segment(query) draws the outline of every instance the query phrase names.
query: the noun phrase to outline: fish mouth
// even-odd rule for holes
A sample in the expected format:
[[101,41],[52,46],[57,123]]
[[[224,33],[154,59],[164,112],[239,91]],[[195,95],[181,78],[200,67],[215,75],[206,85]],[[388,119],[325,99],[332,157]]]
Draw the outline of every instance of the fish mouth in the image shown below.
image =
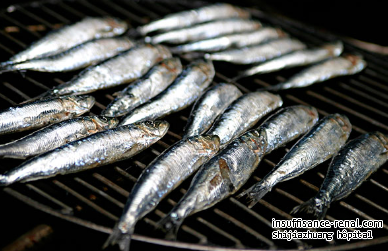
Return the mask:
[[335,114],[335,120],[341,127],[345,132],[350,132],[352,128],[351,124],[349,120],[346,115]]

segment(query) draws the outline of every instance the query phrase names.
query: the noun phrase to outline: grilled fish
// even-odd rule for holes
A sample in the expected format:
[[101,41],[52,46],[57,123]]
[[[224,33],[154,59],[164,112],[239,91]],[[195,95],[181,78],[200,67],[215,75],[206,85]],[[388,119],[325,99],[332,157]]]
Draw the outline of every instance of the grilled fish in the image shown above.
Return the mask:
[[151,120],[164,116],[183,109],[191,105],[200,96],[204,89],[208,87],[213,79],[215,72],[214,67],[211,61],[197,60],[189,65],[167,89],[146,103],[137,108],[128,114],[119,125],[131,124],[138,121]]
[[343,50],[343,46],[342,42],[338,41],[334,43],[325,44],[319,48],[296,51],[291,53],[260,64],[242,72],[235,80],[248,76],[252,76],[252,75],[268,73],[284,69],[312,64],[330,58],[339,56]]
[[293,51],[305,49],[307,46],[298,40],[290,38],[281,38],[283,39],[274,40],[267,43],[244,48],[228,50],[220,52],[205,55],[206,58],[216,61],[224,61],[236,64],[248,64],[259,63],[282,55]]
[[239,48],[262,43],[269,40],[279,38],[287,36],[283,31],[277,28],[266,27],[261,29],[244,33],[232,34],[214,38],[191,43],[178,46],[174,48],[171,48],[171,51],[175,53],[182,52],[203,51],[210,52],[223,50],[231,47],[235,48]]
[[115,100],[110,103],[102,113],[102,115],[109,116],[121,116],[126,114],[132,110],[160,93],[169,86],[182,71],[182,66],[179,58],[169,58],[162,61],[151,69],[146,75],[120,92],[118,94]]
[[29,60],[58,54],[78,45],[94,39],[117,36],[124,33],[127,29],[127,25],[125,22],[113,17],[87,17],[80,21],[52,32],[42,38],[34,43],[28,48],[10,58],[5,64],[12,64]]
[[229,143],[235,138],[239,136],[255,124],[264,116],[278,107],[282,106],[283,102],[280,96],[265,92],[252,92],[243,95],[232,103],[225,111],[206,134],[209,135],[217,135],[220,137],[221,147],[222,148]]
[[157,20],[145,25],[138,28],[140,34],[144,35],[154,31],[161,30],[169,30],[191,26],[195,24],[200,23],[221,19],[230,18],[234,17],[247,18],[251,15],[246,11],[232,5],[223,3],[218,3],[220,4],[216,4],[192,10],[180,12],[168,15],[161,19]]
[[218,116],[224,112],[224,111],[231,103],[242,95],[241,91],[234,85],[230,84],[221,83],[211,88],[200,97],[196,102],[193,107],[187,123],[184,129],[184,137],[189,137],[202,134],[209,129]]
[[126,159],[131,157],[150,146],[164,136],[168,129],[169,125],[166,121],[157,121],[153,122],[147,121],[126,126],[123,126],[97,133],[70,143],[33,158],[23,163],[19,166],[0,176],[0,186],[5,186],[17,182],[24,182],[51,177],[60,174],[66,174],[78,172]]
[[80,94],[89,93],[98,90],[112,87],[134,81],[143,75],[155,64],[166,58],[171,57],[171,53],[166,47],[159,45],[154,46],[149,44],[137,46],[105,61],[95,66],[92,66],[84,70],[77,76],[68,82],[61,85],[49,91],[46,95],[59,95]]
[[10,158],[17,158],[21,159],[44,153],[71,142],[88,136],[95,133],[116,127],[118,123],[118,119],[114,118],[108,118],[100,116],[87,116],[68,120],[43,128],[18,140],[6,144],[0,145],[0,156]]
[[325,217],[327,210],[332,202],[339,200],[347,196],[358,187],[375,171],[388,160],[388,137],[380,132],[371,132],[363,135],[347,143],[332,160],[326,176],[317,195],[306,202],[294,208],[291,213],[306,211],[309,213],[313,213],[318,219],[322,219]]
[[91,96],[65,96],[67,97],[52,98],[48,98],[32,102],[25,103],[20,105],[8,108],[0,111],[0,135],[34,129],[42,127],[51,124],[59,122],[79,116],[89,111],[95,102],[95,98]]
[[167,238],[175,237],[174,235],[185,218],[192,214],[206,209],[214,205],[228,196],[235,193],[246,182],[258,165],[264,155],[294,139],[302,135],[312,127],[318,121],[318,115],[316,109],[312,107],[302,106],[295,106],[282,109],[280,111],[269,118],[259,127],[246,133],[229,144],[226,148],[204,165],[200,169],[194,177],[188,190],[183,197],[159,224],[169,231]]
[[263,179],[242,193],[240,197],[246,194],[252,201],[249,207],[253,206],[278,183],[294,178],[311,169],[330,158],[339,151],[342,146],[345,145],[351,131],[351,125],[348,119],[345,115],[335,114],[327,116],[320,121],[302,138],[298,141],[282,159]]
[[266,90],[271,90],[275,91],[293,88],[300,88],[312,85],[312,84],[324,81],[335,77],[355,74],[361,71],[366,67],[367,63],[363,60],[361,56],[351,55],[349,54],[331,59],[310,67],[304,70],[292,77],[288,80],[282,83],[271,86],[264,88]]
[[28,70],[44,72],[64,72],[76,70],[84,68],[88,66],[93,65],[106,59],[115,56],[121,52],[129,49],[134,46],[134,42],[127,38],[123,37],[116,37],[114,38],[104,38],[87,42],[55,55],[23,62],[6,66],[0,69],[0,73],[9,71],[24,70]]
[[192,27],[176,30],[171,31],[146,38],[146,42],[150,42],[154,44],[165,42],[173,44],[186,43],[186,42],[195,41],[211,38],[227,34],[242,32],[252,31],[258,29],[262,26],[260,22],[252,20],[244,19],[229,19],[225,20],[222,20],[196,25]]
[[178,142],[166,150],[153,161],[149,165],[144,171],[133,188],[125,206],[123,213],[119,221],[114,228],[113,232],[107,241],[104,246],[113,245],[118,244],[121,250],[128,250],[132,233],[133,233],[136,222],[155,208],[162,199],[216,153],[219,149],[219,140],[218,136],[194,136]]

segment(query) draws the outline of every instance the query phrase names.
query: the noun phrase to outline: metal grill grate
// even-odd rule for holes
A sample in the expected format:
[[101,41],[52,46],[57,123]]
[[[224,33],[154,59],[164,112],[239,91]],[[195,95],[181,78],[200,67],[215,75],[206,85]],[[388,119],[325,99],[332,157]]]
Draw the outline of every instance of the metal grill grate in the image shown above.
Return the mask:
[[[190,181],[185,182],[160,203],[156,210],[138,223],[133,239],[139,241],[192,249],[215,250],[219,247],[271,249],[324,248],[329,247],[334,250],[341,250],[388,242],[388,201],[384,199],[388,194],[388,166],[385,165],[357,190],[347,198],[332,204],[327,216],[327,220],[344,219],[383,219],[385,224],[383,229],[373,229],[373,240],[345,241],[338,240],[330,242],[315,240],[300,240],[286,241],[272,239],[271,219],[291,219],[290,210],[315,194],[323,180],[329,162],[325,162],[313,170],[308,172],[296,179],[281,183],[252,209],[248,209],[245,199],[236,200],[233,196],[210,209],[189,217],[184,223],[179,233],[177,242],[163,240],[162,234],[154,230],[155,223],[169,211],[187,189]],[[169,146],[180,139],[190,109],[186,109],[165,118],[171,125],[169,132],[163,139],[145,151],[131,159],[83,173],[23,184],[16,184],[1,190],[0,199],[6,199],[6,193],[33,207],[63,219],[101,232],[110,233],[111,229],[121,213],[129,192],[144,168],[158,155]],[[79,1],[49,1],[19,6],[12,6],[0,13],[0,61],[4,61],[53,29],[77,21],[86,16],[113,15],[128,21],[133,28],[170,13],[201,6],[207,2],[195,1],[135,1],[81,0]],[[388,134],[388,125],[382,122],[388,117],[387,109],[388,105],[388,64],[385,58],[360,50],[349,44],[345,44],[345,51],[362,54],[368,63],[367,69],[355,76],[335,79],[306,89],[285,91],[281,93],[285,106],[299,104],[314,105],[322,116],[337,112],[346,114],[354,126],[350,139],[369,131],[377,130]],[[75,73],[61,73],[55,74],[28,72],[22,74],[16,73],[1,74],[0,89],[0,108],[6,108],[36,96],[54,86],[69,80]],[[303,41],[310,46],[315,46],[327,41],[338,39],[333,35],[325,34],[295,22],[268,15],[252,7],[252,14],[265,23],[281,27],[287,32]],[[243,79],[235,84],[244,92],[252,91],[260,87],[278,83],[296,73],[300,69],[292,69],[278,73]],[[284,148],[273,152],[264,159],[244,188],[249,187],[271,170],[294,142]],[[214,63],[217,71],[213,84],[228,81],[243,68],[224,63]],[[123,87],[93,93],[98,101],[90,113],[99,114],[113,98],[111,94]],[[2,160],[4,170],[18,165],[22,161],[14,160]],[[24,133],[1,137],[1,143],[20,138]]]

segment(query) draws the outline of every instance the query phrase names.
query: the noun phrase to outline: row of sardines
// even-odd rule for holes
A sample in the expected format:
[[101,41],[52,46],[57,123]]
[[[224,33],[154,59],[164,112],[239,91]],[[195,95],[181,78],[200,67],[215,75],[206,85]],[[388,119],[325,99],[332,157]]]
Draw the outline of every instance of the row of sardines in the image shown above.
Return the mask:
[[[148,165],[133,188],[122,215],[105,245],[116,245],[127,251],[137,221],[154,209],[162,199],[192,174],[196,173],[186,194],[159,223],[168,238],[173,238],[186,217],[212,206],[238,191],[246,183],[265,155],[294,140],[299,139],[276,166],[258,183],[238,195],[250,197],[252,207],[278,183],[294,178],[327,160],[333,158],[318,195],[293,209],[293,213],[304,210],[322,220],[331,203],[348,195],[384,163],[388,160],[388,136],[378,132],[371,132],[347,142],[353,125],[344,114],[331,114],[319,120],[315,107],[300,105],[281,108],[283,102],[281,97],[268,91],[304,87],[337,76],[355,74],[366,67],[365,61],[358,55],[342,55],[343,45],[338,41],[309,49],[303,42],[291,37],[281,29],[263,25],[257,20],[251,19],[248,11],[228,4],[215,4],[197,9],[173,14],[140,27],[127,34],[136,34],[137,39],[126,37],[127,23],[112,17],[89,17],[51,33],[0,65],[0,72],[27,70],[50,72],[72,71],[88,67],[69,81],[51,89],[32,100],[0,111],[0,135],[28,130],[39,129],[24,137],[0,146],[0,156],[4,158],[28,158],[23,164],[0,175],[0,185],[6,186],[18,182],[23,182],[86,170],[132,157],[161,139],[169,130],[169,123],[160,118],[193,105],[182,139],[167,149]],[[307,66],[304,70],[282,83],[249,93],[244,94],[232,83],[222,83],[210,86],[216,72],[212,61],[224,61],[234,64],[247,64],[248,68],[235,77],[234,81],[247,76],[277,71],[290,67]],[[115,98],[100,115],[84,116],[95,103],[95,97],[86,94],[127,83],[131,84],[115,94]],[[190,55],[195,58],[190,64],[183,66],[179,56]],[[252,129],[261,119],[276,110],[261,125]]]

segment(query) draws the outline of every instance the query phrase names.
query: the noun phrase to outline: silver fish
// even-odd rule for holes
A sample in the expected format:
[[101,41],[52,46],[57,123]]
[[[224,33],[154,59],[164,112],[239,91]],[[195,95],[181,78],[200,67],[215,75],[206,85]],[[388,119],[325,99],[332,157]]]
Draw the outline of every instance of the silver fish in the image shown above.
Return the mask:
[[218,51],[226,49],[230,47],[236,48],[240,48],[256,44],[259,44],[269,40],[284,37],[287,35],[282,30],[277,28],[266,27],[258,30],[235,34],[232,34],[214,38],[191,43],[178,46],[170,49],[172,52],[177,53],[181,52],[204,51],[209,52]]
[[112,101],[102,113],[102,115],[109,116],[121,116],[126,114],[132,110],[160,93],[169,86],[182,71],[182,66],[179,58],[169,58],[162,61],[151,69],[148,73],[141,78],[118,93],[116,99]]
[[95,102],[95,98],[91,96],[65,96],[67,97],[52,98],[48,98],[32,102],[25,103],[20,105],[8,108],[0,111],[0,135],[17,132],[39,128],[51,124],[56,123],[79,116],[89,111]]
[[166,121],[157,121],[153,122],[148,121],[126,126],[119,127],[94,134],[70,143],[33,158],[23,163],[19,166],[0,176],[0,186],[5,186],[17,182],[25,182],[34,180],[48,178],[60,174],[66,174],[78,172],[105,165],[129,158],[150,146],[164,136],[168,129],[169,125]]
[[175,144],[166,150],[153,161],[149,165],[144,171],[133,188],[125,206],[123,213],[113,230],[113,232],[107,241],[104,246],[113,245],[118,244],[121,250],[128,250],[132,233],[138,220],[154,209],[163,198],[200,167],[204,163],[219,151],[219,140],[218,136],[195,136],[179,141]]
[[234,49],[205,55],[206,58],[216,61],[224,61],[236,64],[250,64],[263,62],[270,59],[280,56],[293,51],[305,49],[306,45],[298,40],[291,38],[284,38],[271,41],[267,43],[239,49]]
[[240,196],[247,195],[252,201],[249,206],[249,208],[253,206],[278,183],[294,178],[313,168],[323,162],[330,158],[339,151],[341,147],[345,144],[349,136],[352,127],[348,119],[345,115],[335,114],[327,116],[321,120],[302,138],[298,141],[282,159],[263,179],[242,193]]
[[169,30],[191,26],[195,24],[200,23],[221,19],[236,17],[245,18],[249,18],[250,15],[249,12],[237,7],[233,6],[229,4],[222,3],[218,3],[213,5],[207,6],[192,10],[184,11],[168,15],[161,19],[157,20],[145,25],[138,28],[140,34],[144,35],[154,31],[163,30]]
[[200,60],[196,60],[189,65],[174,82],[171,86],[148,102],[142,105],[131,112],[124,118],[120,125],[130,124],[138,121],[151,120],[162,117],[185,108],[193,103],[211,83],[215,74],[214,66],[211,61]]
[[28,61],[6,66],[7,67],[0,68],[0,73],[9,71],[24,70],[30,70],[44,72],[64,72],[76,70],[84,68],[88,66],[93,65],[106,59],[115,56],[121,52],[129,49],[134,46],[134,42],[125,37],[116,37],[114,38],[104,38],[87,42],[55,55],[43,58],[35,59]]
[[95,66],[91,66],[83,71],[77,76],[68,82],[61,85],[49,91],[47,95],[58,95],[81,94],[89,93],[98,90],[112,87],[134,81],[143,75],[155,64],[166,58],[171,57],[171,53],[166,47],[159,45],[154,45],[146,44],[133,47],[133,48],[107,60]]
[[289,54],[276,58],[253,67],[249,69],[242,72],[239,77],[234,79],[239,79],[243,77],[273,72],[288,68],[296,67],[301,66],[312,64],[330,58],[339,56],[343,50],[343,46],[342,42],[338,41],[337,42],[325,44],[318,48],[302,50],[293,52]]
[[223,147],[257,123],[261,118],[278,107],[282,106],[283,102],[280,96],[272,94],[268,92],[252,92],[243,95],[232,103],[221,116],[213,125],[210,130],[205,134],[210,135],[217,135],[220,137],[221,147]]
[[127,29],[127,25],[124,21],[111,17],[86,17],[80,21],[71,25],[62,28],[58,30],[53,31],[34,43],[27,49],[11,57],[6,64],[22,62],[27,60],[54,55],[65,51],[73,47],[91,40],[100,38],[117,36],[124,33]]
[[45,127],[22,138],[6,144],[0,145],[0,157],[23,159],[32,156],[44,153],[71,142],[88,136],[95,133],[116,127],[118,123],[118,119],[114,118],[108,118],[100,116],[87,116],[85,117],[75,118]]
[[228,20],[223,20],[211,22],[203,24],[196,25],[192,27],[176,30],[171,31],[146,38],[146,42],[150,42],[154,44],[165,42],[175,44],[184,43],[192,41],[196,41],[233,33],[251,31],[258,29],[262,26],[260,22],[252,20],[244,19],[226,19]]
[[323,219],[331,203],[346,197],[358,187],[373,173],[388,160],[388,136],[379,132],[368,133],[348,142],[332,160],[325,178],[317,195],[310,199],[306,202],[294,208],[291,213],[295,213],[305,211],[312,213],[319,219]]
[[196,102],[193,107],[187,123],[184,129],[184,137],[189,137],[202,134],[209,129],[218,116],[224,112],[224,111],[231,103],[242,95],[241,91],[234,85],[230,84],[221,83],[211,88],[200,97]]
[[240,189],[246,182],[258,165],[264,155],[281,146],[295,139],[310,129],[318,121],[318,115],[316,109],[312,107],[302,106],[295,106],[282,109],[280,111],[269,118],[258,128],[249,131],[235,140],[217,155],[204,165],[200,169],[194,177],[188,190],[181,200],[177,203],[167,216],[158,223],[162,227],[169,231],[167,238],[172,238],[185,218],[194,213],[207,209]]
[[322,82],[329,79],[340,76],[349,75],[355,74],[361,71],[366,67],[367,63],[363,60],[361,56],[352,55],[348,54],[340,57],[333,58],[308,68],[295,75],[285,82],[264,88],[263,89],[267,90],[271,90],[275,91],[293,88],[300,88],[312,85],[312,84]]

